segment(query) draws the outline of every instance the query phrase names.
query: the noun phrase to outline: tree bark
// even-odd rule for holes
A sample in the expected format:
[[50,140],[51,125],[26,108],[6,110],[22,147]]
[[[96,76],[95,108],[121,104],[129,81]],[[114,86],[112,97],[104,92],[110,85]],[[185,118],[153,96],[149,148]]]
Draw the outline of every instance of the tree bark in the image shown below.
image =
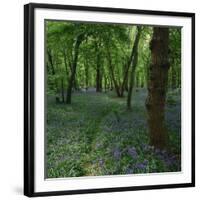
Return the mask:
[[72,66],[71,76],[70,76],[68,84],[67,93],[66,103],[69,104],[71,104],[71,102],[72,88],[74,83],[76,71],[77,65],[78,60],[79,48],[80,45],[83,40],[84,36],[82,33],[81,35],[77,36],[76,42],[75,43],[74,52]]
[[148,123],[150,138],[150,143],[157,148],[161,149],[166,148],[168,140],[168,136],[167,131],[165,125],[165,106],[167,87],[168,75],[168,71],[170,66],[169,61],[169,28],[164,28],[154,27],[152,40],[150,45],[151,53],[151,63],[149,71],[148,94],[146,102],[147,113],[148,117]]
[[130,111],[131,107],[131,104],[132,94],[134,82],[135,71],[138,61],[138,49],[139,41],[141,33],[141,29],[139,26],[137,29],[137,33],[134,44],[133,50],[132,65],[131,73],[130,78],[130,83],[128,92],[127,101],[127,109],[129,109]]

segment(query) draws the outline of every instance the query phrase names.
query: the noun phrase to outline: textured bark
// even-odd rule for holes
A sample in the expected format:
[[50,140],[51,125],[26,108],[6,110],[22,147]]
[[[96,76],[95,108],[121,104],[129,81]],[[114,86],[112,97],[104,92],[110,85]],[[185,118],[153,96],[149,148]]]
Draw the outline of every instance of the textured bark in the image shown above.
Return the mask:
[[150,46],[151,50],[151,63],[149,71],[148,94],[147,100],[146,101],[146,105],[148,117],[148,124],[150,136],[150,143],[157,148],[162,149],[166,147],[168,138],[167,131],[165,125],[165,106],[167,86],[169,65],[169,55],[168,57],[169,49],[169,28],[164,28],[154,27],[153,35]]
[[77,65],[78,60],[79,48],[80,45],[83,40],[84,36],[83,34],[81,35],[80,35],[77,37],[74,49],[74,53],[73,57],[72,68],[71,75],[69,79],[67,91],[66,103],[69,104],[71,104],[71,98],[72,92],[72,88],[75,82],[75,77]]
[[135,40],[133,49],[132,64],[131,72],[130,77],[130,83],[128,91],[127,102],[127,107],[130,111],[131,107],[131,104],[132,94],[134,82],[135,71],[138,61],[138,49],[139,41],[141,33],[141,29],[139,26],[137,29],[137,34]]

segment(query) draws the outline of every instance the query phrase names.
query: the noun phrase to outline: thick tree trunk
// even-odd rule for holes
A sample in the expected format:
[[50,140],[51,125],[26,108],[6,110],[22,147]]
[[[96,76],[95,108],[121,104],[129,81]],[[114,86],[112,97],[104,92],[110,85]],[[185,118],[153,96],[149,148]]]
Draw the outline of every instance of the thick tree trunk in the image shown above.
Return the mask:
[[72,68],[71,75],[69,79],[67,91],[67,95],[66,102],[67,104],[71,104],[71,100],[72,90],[73,85],[75,81],[75,77],[77,64],[78,60],[79,48],[80,45],[83,40],[84,36],[82,33],[81,35],[80,35],[77,37],[74,49],[74,53],[73,57]]
[[138,61],[138,49],[139,41],[141,33],[141,29],[139,26],[137,29],[137,33],[134,44],[133,51],[132,66],[130,78],[130,83],[128,92],[127,101],[127,109],[131,110],[129,109],[131,109],[131,104],[132,94],[134,82],[135,71]]
[[167,86],[169,65],[169,55],[168,57],[169,49],[169,28],[164,28],[154,27],[153,35],[150,46],[151,50],[151,63],[149,71],[148,94],[147,100],[146,101],[146,105],[148,117],[148,124],[150,136],[150,143],[157,148],[162,149],[166,147],[168,138],[167,131],[165,125],[165,106]]

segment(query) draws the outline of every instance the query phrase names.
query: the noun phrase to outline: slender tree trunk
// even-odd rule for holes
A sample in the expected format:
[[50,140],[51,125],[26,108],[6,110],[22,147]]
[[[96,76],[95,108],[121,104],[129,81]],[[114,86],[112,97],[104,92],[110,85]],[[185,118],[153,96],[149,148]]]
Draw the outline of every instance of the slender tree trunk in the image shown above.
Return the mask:
[[111,74],[112,83],[114,84],[115,90],[117,94],[118,97],[122,97],[121,96],[120,88],[115,78],[114,69],[113,68],[110,52],[109,48],[108,51],[108,56],[109,70]]
[[88,74],[89,71],[88,66],[89,65],[85,64],[85,89],[88,90],[88,85],[89,73]]
[[71,77],[70,75],[67,91],[67,95],[66,102],[67,104],[71,104],[71,102],[72,88],[74,83],[76,71],[77,65],[78,60],[79,48],[80,45],[83,40],[84,36],[82,33],[81,35],[80,35],[77,37],[74,49],[74,52],[72,65]]
[[[66,83],[70,82],[69,81],[69,72],[70,69],[71,71],[71,63],[69,59],[70,59],[68,56],[68,63],[67,61],[67,57],[65,49],[63,49],[63,53],[64,63],[66,75]],[[66,99],[67,97],[67,92],[66,94]],[[68,71],[68,66],[69,68],[69,69]]]
[[107,92],[107,77],[108,76],[104,75],[104,91]]
[[127,101],[127,109],[129,109],[130,111],[131,107],[131,101],[133,88],[134,82],[135,71],[138,61],[138,49],[139,41],[141,33],[141,29],[139,26],[137,29],[137,33],[134,44],[133,51],[132,70],[131,68],[130,83],[128,92]]
[[112,91],[113,89],[113,83],[112,78],[109,72],[109,78],[108,76],[109,80],[108,78],[109,82],[109,90]]
[[[75,76],[74,79],[72,89],[73,87],[75,91],[78,91],[80,89],[78,81]],[[75,74],[76,76],[76,73]]]
[[61,91],[62,103],[66,102],[65,101],[64,94],[64,78],[62,76],[61,81]]
[[129,81],[129,77],[127,76],[124,87],[124,88],[128,93],[129,88],[128,85]]
[[[54,66],[53,57],[51,52],[48,48],[47,50],[48,60],[51,68],[51,72],[53,76],[56,74],[56,71]],[[56,95],[55,99],[58,104],[60,102],[59,95],[59,89],[58,85],[59,85],[57,80],[56,78],[54,82],[55,84],[56,91]]]
[[100,60],[100,56],[98,51],[97,53],[97,64],[96,68],[97,66],[96,71],[96,92],[101,92],[102,88],[102,78]]
[[55,75],[55,68],[54,67],[52,55],[50,50],[48,48],[47,52],[48,58],[50,64],[52,75]]
[[[128,93],[128,78],[127,71],[128,65],[127,67],[127,63],[125,60],[125,63],[123,67],[123,78],[122,83],[121,90],[123,93],[123,89],[127,91]],[[124,83],[124,87],[123,85]]]
[[127,62],[125,63],[124,68],[125,69],[124,72],[123,80],[122,82],[121,89],[120,94],[121,92],[121,96],[123,96],[124,90],[125,88],[128,92],[129,88],[128,87],[128,81],[129,77],[128,76],[130,67],[132,62],[134,58],[135,48],[135,40],[134,40],[132,48],[130,57],[129,57]]
[[165,106],[167,87],[168,75],[168,71],[170,66],[168,52],[169,54],[169,28],[164,28],[154,27],[153,35],[150,46],[151,50],[151,62],[149,74],[148,91],[148,96],[146,101],[146,105],[148,117],[148,124],[150,136],[150,143],[157,148],[161,149],[166,148],[168,139],[167,131],[165,125]]

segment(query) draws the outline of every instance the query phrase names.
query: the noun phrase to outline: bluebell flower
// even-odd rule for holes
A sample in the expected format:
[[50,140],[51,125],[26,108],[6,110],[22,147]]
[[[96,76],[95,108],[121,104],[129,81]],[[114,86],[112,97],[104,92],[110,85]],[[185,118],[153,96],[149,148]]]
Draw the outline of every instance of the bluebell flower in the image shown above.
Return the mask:
[[167,166],[171,166],[175,164],[176,162],[176,156],[172,155],[174,156],[169,157],[171,156],[166,157],[164,160]]
[[154,146],[151,146],[147,144],[142,144],[141,147],[143,151],[150,151],[154,150]]
[[115,159],[119,160],[121,157],[121,152],[119,148],[115,148],[113,151],[113,155]]
[[126,170],[126,174],[133,174],[133,169],[129,168]]
[[103,167],[104,163],[104,160],[100,159],[99,162],[100,167]]
[[140,163],[136,163],[135,168],[139,170],[145,170],[149,162],[149,161],[145,159],[144,161]]
[[133,159],[137,159],[138,155],[138,154],[135,147],[129,147],[128,149],[128,153]]
[[135,166],[137,169],[142,170],[146,169],[146,165],[143,163],[137,163]]

